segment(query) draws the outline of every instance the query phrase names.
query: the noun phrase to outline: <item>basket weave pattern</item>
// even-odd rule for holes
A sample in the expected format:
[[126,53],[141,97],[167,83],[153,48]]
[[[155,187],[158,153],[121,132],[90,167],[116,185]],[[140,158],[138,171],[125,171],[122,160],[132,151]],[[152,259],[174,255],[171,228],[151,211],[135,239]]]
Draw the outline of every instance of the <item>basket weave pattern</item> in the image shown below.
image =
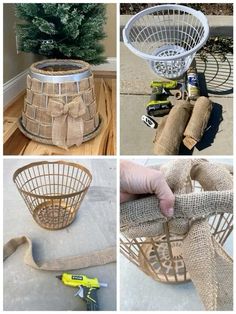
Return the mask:
[[[94,84],[94,79],[92,74],[88,77],[77,81],[51,82],[32,77],[34,75],[30,74],[27,77],[27,89],[21,121],[23,127],[29,134],[39,138],[38,140],[47,144],[58,144],[53,141],[53,124],[55,119],[59,116],[58,112],[62,107],[62,111],[61,115],[66,115],[71,116],[73,120],[72,122],[77,121],[77,123],[73,127],[73,138],[76,134],[80,134],[80,141],[74,141],[72,145],[76,144],[77,146],[88,137],[89,139],[96,135],[95,132],[99,126],[100,121],[96,103]],[[53,115],[50,105],[52,103],[57,104],[56,111],[56,115]],[[32,64],[31,69],[32,74],[35,67]],[[56,71],[53,76],[55,77],[55,81],[58,73]],[[57,145],[60,146],[71,146],[71,142],[67,145]],[[64,134],[65,140],[68,134]],[[68,111],[64,110],[67,105]],[[68,71],[64,71],[65,76]],[[81,69],[77,70],[80,74]],[[73,105],[71,109],[69,107]]]
[[81,165],[62,161],[54,162],[40,162],[32,163],[21,168],[16,171],[13,177],[15,183],[29,210],[35,220],[41,227],[52,230],[60,229],[64,228],[72,223],[84,197],[91,183],[92,177],[89,171]]

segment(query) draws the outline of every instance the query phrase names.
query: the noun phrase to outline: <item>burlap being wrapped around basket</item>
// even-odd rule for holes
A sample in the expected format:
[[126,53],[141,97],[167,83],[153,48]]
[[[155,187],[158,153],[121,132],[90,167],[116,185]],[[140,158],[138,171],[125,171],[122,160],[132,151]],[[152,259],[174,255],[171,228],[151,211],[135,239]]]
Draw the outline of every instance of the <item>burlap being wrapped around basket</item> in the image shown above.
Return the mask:
[[[89,76],[79,80],[67,81],[57,81],[57,76],[62,76],[77,74],[84,71],[89,71],[90,65],[82,61],[70,60],[59,60],[64,67],[72,61],[83,68],[74,70],[50,72],[50,68],[46,70],[40,70],[40,66],[48,60],[44,60],[31,66],[31,70],[27,78],[27,85],[26,96],[24,102],[24,106],[20,123],[20,130],[27,136],[42,143],[51,144],[66,148],[75,145],[79,146],[82,142],[95,136],[99,127],[101,121],[97,109],[94,85],[94,79],[92,73],[88,72]],[[42,80],[34,77],[34,73],[44,76]],[[52,76],[55,82],[47,81],[47,72],[49,77]]]
[[[183,247],[183,256],[186,268],[201,298],[206,310],[233,310],[233,263],[231,258],[227,254],[219,243],[217,243],[210,231],[209,225],[207,220],[209,216],[219,213],[233,213],[233,180],[232,176],[226,168],[222,166],[202,160],[185,159],[173,161],[161,167],[160,168],[173,192],[176,194],[174,217],[168,222],[170,232],[174,234],[184,234]],[[148,197],[121,204],[121,211],[120,215],[121,221],[121,232],[130,238],[141,237],[153,237],[164,233],[163,224],[168,219],[161,214],[158,201],[155,196]],[[192,193],[191,184],[191,180],[197,180],[206,192]]]

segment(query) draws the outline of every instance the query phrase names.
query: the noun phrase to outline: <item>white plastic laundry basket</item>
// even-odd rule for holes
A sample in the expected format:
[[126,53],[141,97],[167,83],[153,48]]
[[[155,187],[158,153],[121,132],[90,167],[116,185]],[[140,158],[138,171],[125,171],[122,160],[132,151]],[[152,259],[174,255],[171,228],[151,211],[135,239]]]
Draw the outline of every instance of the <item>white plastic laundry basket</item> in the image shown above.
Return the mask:
[[182,5],[173,5],[160,5],[145,9],[131,18],[126,25],[123,31],[123,37],[125,45],[134,53],[140,57],[148,61],[153,71],[158,75],[168,78],[175,78],[179,77],[185,73],[189,67],[196,53],[207,41],[209,34],[209,27],[207,19],[203,13]]

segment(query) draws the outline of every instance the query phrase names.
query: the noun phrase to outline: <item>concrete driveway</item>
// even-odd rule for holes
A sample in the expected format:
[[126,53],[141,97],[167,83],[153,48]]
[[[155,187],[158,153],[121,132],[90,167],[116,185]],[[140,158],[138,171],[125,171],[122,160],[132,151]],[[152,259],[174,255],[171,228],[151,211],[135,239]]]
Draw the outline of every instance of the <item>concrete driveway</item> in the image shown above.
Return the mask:
[[[3,237],[4,243],[15,236],[27,235],[33,240],[35,260],[44,261],[61,257],[81,255],[97,250],[116,245],[116,160],[102,160],[91,159],[69,160],[80,163],[89,169],[93,176],[93,181],[82,203],[75,220],[71,225],[64,229],[56,231],[51,231],[43,229],[34,221],[12,180],[12,175],[16,169],[35,160],[22,159],[4,159],[4,192]],[[24,264],[23,259],[26,247],[22,246],[4,262],[3,272],[4,278],[4,288],[3,292],[4,310],[31,311],[52,310],[56,311],[65,310],[86,310],[85,302],[74,295],[78,289],[65,286],[55,277],[61,273],[36,270]],[[116,310],[116,262],[102,266],[92,267],[71,272],[86,275],[91,278],[96,277],[102,282],[108,283],[108,288],[102,288],[98,290],[98,299],[101,310]]]
[[[155,135],[155,130],[147,127],[141,120],[141,116],[146,113],[145,106],[149,100],[151,91],[149,84],[153,80],[162,81],[164,79],[154,74],[150,68],[148,63],[131,52],[124,44],[121,35],[120,52],[120,67],[121,71],[120,76],[121,85],[120,90],[120,150],[122,155],[153,155],[153,142]],[[196,146],[193,151],[189,151],[183,147],[180,150],[180,155],[233,155],[233,57],[230,53],[226,55],[226,59],[223,62],[220,55],[215,54],[213,55],[208,55],[208,59],[205,63],[197,54],[196,59],[202,94],[210,97],[214,105],[208,126],[210,126],[205,133],[201,141]],[[231,16],[223,17],[208,17],[212,35],[226,35],[231,36],[233,28]],[[121,30],[128,20],[129,16],[121,16]],[[161,118],[156,118],[159,123]]]

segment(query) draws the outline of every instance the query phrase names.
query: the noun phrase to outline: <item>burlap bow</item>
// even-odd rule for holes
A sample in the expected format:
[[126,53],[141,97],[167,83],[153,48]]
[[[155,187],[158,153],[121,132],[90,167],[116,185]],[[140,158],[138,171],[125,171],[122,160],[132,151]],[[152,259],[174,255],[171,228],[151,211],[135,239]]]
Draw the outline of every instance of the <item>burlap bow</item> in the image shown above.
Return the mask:
[[83,141],[84,127],[84,123],[82,117],[86,112],[86,106],[81,96],[78,96],[70,102],[66,104],[62,100],[58,99],[50,99],[48,106],[48,111],[53,119],[52,126],[52,140],[53,144],[60,147],[67,148],[73,145],[79,146]]
[[[160,168],[164,175],[172,191],[176,194],[175,201],[175,213],[172,219],[168,223],[170,233],[177,235],[185,235],[183,242],[183,257],[186,268],[201,298],[206,310],[233,310],[233,261],[227,254],[224,249],[211,234],[208,219],[211,215],[223,213],[233,213],[233,180],[231,175],[225,167],[202,160],[186,160],[178,160],[168,163]],[[158,200],[155,196],[151,196],[133,201],[121,204],[120,222],[121,228],[121,232],[129,238],[154,237],[166,233],[162,226],[166,219],[161,213]],[[191,181],[196,180],[206,192],[194,193]],[[149,269],[143,269],[147,274]],[[138,256],[141,258],[142,254]]]

